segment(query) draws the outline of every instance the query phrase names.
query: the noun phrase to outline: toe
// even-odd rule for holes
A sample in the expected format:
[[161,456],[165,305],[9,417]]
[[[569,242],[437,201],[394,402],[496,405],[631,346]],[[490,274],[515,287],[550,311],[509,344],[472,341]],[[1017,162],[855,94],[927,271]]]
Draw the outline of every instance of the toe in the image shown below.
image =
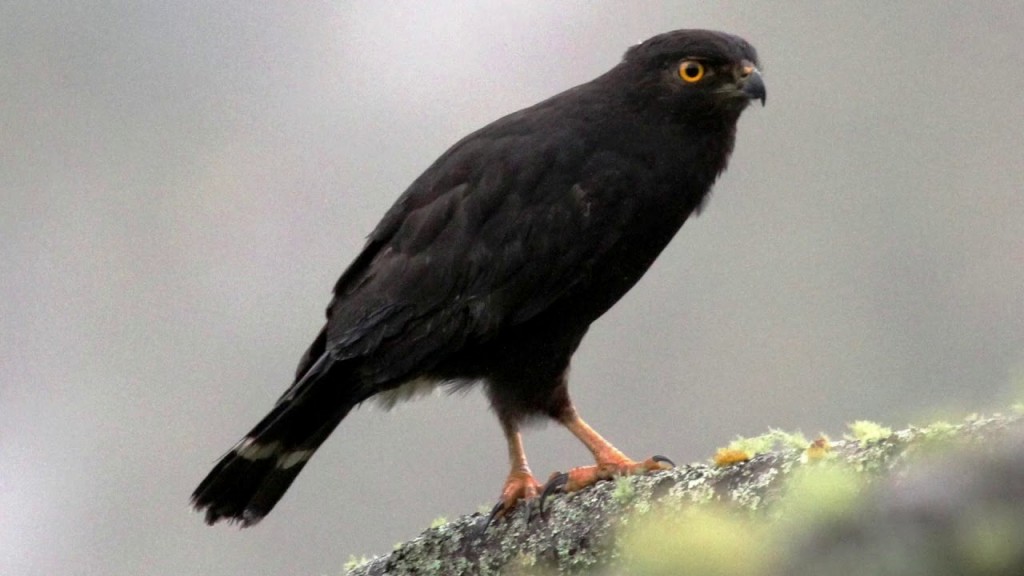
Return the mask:
[[537,497],[542,488],[539,482],[528,472],[517,471],[509,474],[498,502],[492,509],[484,526],[484,530],[496,520],[505,516],[515,509],[520,501],[531,500]]
[[567,483],[569,482],[569,474],[563,473],[554,473],[545,485],[541,494],[539,501],[539,512],[543,517],[544,513],[544,504],[547,497],[553,494],[565,492]]
[[503,500],[499,500],[492,509],[485,522],[482,529],[485,532],[488,528],[496,519],[505,514],[505,503]]
[[619,476],[627,476],[671,469],[675,467],[674,462],[664,456],[656,455],[642,462],[637,462],[627,459],[601,462],[596,465],[576,467],[565,473],[559,473],[553,474],[544,488],[540,500],[540,507],[542,515],[544,501],[550,494],[574,492],[581,490],[602,480],[607,480]]

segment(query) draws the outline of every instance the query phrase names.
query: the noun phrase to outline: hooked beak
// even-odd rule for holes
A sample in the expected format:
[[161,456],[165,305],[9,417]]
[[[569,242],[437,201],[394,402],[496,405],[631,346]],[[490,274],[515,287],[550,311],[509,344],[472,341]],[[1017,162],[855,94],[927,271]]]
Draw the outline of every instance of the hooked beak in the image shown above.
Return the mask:
[[759,100],[764,107],[766,100],[766,89],[760,72],[751,64],[744,62],[739,74],[737,86],[744,95],[751,100]]

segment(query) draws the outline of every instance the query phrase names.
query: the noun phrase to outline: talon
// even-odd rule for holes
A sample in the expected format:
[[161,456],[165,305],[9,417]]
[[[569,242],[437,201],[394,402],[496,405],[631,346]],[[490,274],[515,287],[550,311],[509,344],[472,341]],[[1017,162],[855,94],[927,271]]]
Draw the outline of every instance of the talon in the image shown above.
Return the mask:
[[480,531],[480,533],[485,533],[494,520],[505,515],[505,501],[499,500],[492,509],[487,518],[486,521]]
[[[655,463],[662,464],[668,464],[669,468],[674,468],[677,466],[673,461],[666,457],[661,455],[652,456],[650,460]],[[664,469],[668,469],[660,466],[657,468]]]
[[565,488],[569,481],[569,475],[566,473],[554,473],[545,485],[539,500],[539,514],[544,518],[544,504],[547,497],[552,494],[565,492]]
[[529,471],[529,469],[512,471],[507,479],[500,498],[497,503],[492,509],[483,528],[484,532],[496,520],[505,516],[514,509],[522,502],[529,502],[536,497],[542,487]]
[[676,467],[674,462],[665,456],[657,455],[642,462],[635,462],[620,455],[619,459],[612,459],[601,461],[596,465],[573,468],[569,472],[553,474],[541,493],[539,501],[539,514],[544,517],[544,505],[548,496],[555,493],[563,493],[579,491],[600,481],[612,479],[617,476],[625,476],[665,470]]

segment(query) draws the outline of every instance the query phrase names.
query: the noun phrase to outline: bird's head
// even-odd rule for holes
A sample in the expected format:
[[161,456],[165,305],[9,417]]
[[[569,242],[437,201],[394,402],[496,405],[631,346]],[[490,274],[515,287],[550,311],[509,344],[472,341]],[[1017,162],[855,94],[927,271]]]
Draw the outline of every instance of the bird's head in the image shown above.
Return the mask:
[[766,99],[766,92],[758,62],[756,50],[745,39],[729,34],[705,30],[678,30],[656,36],[630,48],[617,70],[629,77],[630,96],[642,109],[659,117],[688,121],[715,120],[734,121],[752,100],[760,100],[763,106]]

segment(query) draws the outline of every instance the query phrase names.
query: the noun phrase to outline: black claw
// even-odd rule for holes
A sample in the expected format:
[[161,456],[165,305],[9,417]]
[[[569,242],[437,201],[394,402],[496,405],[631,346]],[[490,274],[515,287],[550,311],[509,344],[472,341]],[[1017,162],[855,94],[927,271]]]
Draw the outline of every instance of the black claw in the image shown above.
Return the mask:
[[544,489],[539,499],[539,513],[541,517],[544,517],[544,503],[546,498],[552,494],[564,492],[564,486],[568,483],[569,477],[567,473],[560,473],[551,477],[544,487]]
[[666,457],[661,455],[655,455],[651,458],[654,462],[661,463],[666,463],[675,469],[676,465],[673,461]]
[[488,516],[486,521],[480,531],[482,533],[486,532],[489,527],[499,516],[503,516],[502,512],[504,507],[504,502],[500,500],[493,508]]

